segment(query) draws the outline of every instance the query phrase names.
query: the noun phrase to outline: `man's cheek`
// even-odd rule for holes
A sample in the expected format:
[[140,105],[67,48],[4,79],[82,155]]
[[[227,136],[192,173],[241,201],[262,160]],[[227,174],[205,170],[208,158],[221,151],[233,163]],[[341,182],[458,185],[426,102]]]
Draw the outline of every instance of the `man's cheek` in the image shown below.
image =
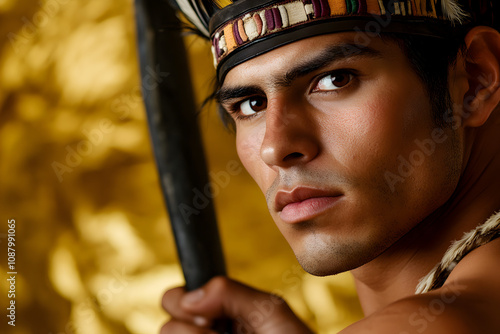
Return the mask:
[[249,140],[249,136],[245,136],[238,133],[236,140],[236,145],[237,153],[241,161],[246,169],[248,170],[250,166],[249,162],[256,157],[258,151],[255,141]]
[[261,158],[260,153],[260,145],[257,141],[248,139],[243,139],[240,137],[237,141],[237,152],[240,159],[243,165],[246,170],[262,189],[265,182],[266,176],[272,170],[265,164]]

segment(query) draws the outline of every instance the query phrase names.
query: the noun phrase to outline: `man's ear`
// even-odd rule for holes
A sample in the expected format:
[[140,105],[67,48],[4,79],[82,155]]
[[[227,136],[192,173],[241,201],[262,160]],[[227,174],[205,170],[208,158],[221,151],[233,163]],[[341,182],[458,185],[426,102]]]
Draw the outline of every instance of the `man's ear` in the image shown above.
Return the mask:
[[500,33],[496,30],[490,27],[480,26],[472,29],[465,37],[466,50],[465,57],[465,67],[469,88],[467,92],[463,97],[464,115],[463,126],[474,127],[478,127],[484,124],[488,119],[492,113],[500,103]]

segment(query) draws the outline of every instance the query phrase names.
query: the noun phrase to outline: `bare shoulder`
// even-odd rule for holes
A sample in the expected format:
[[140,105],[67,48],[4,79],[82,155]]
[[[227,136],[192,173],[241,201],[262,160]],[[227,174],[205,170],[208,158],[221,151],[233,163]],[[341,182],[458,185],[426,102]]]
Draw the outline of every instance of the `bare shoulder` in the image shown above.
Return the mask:
[[500,317],[497,312],[500,308],[500,238],[476,249],[463,258],[452,272],[445,284],[440,288],[428,293],[408,297],[392,304],[344,330],[341,334],[386,333],[404,334],[417,333],[440,334],[444,333],[467,334],[479,333],[490,334],[500,333]]
[[[451,273],[447,281],[447,284],[457,281],[477,280],[482,282],[487,286],[492,285],[490,288],[500,290],[500,267],[498,263],[500,259],[500,237],[474,250],[462,259]],[[484,286],[473,287],[481,290]]]

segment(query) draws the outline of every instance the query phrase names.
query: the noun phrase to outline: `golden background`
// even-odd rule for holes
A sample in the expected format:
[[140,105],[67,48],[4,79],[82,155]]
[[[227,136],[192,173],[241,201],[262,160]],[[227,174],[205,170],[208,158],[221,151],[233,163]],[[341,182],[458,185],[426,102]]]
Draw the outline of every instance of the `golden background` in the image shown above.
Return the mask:
[[[7,326],[6,314],[8,286],[5,278],[0,285],[0,333],[82,333],[87,334],[114,333],[155,334],[168,317],[160,308],[160,299],[165,290],[183,283],[154,165],[140,92],[141,85],[137,62],[132,2],[123,0],[110,1],[96,0],[0,0],[0,191],[0,278],[7,274],[6,236],[8,219],[16,219],[16,327]],[[349,273],[328,278],[317,278],[304,273],[268,215],[263,195],[246,173],[231,177],[228,186],[221,186],[215,199],[229,276],[258,288],[282,294],[296,312],[320,333],[334,333],[362,316]],[[237,161],[232,135],[223,129],[213,107],[200,117],[210,169],[215,173],[227,170],[227,161]],[[198,103],[208,94],[213,71],[209,45],[194,36],[185,40],[189,51]]]

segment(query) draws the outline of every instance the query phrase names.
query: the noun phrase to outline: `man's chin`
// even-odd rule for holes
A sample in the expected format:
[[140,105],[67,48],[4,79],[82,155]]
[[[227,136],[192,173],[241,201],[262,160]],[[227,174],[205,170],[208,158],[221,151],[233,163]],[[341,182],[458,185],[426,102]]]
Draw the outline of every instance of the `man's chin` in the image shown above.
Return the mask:
[[348,264],[350,263],[326,263],[327,261],[320,263],[315,262],[317,261],[310,261],[310,259],[302,260],[297,257],[297,259],[302,268],[308,273],[314,276],[322,277],[335,275],[355,269],[361,266],[367,262],[362,262],[364,261]]
[[360,267],[368,263],[378,256],[384,249],[369,247],[365,245],[357,244],[353,242],[347,245],[341,245],[337,243],[333,243],[327,247],[310,247],[306,252],[303,248],[301,252],[294,252],[299,263],[305,271],[314,276],[326,276],[335,275],[344,272],[350,271]]
[[316,269],[318,268],[310,269],[303,266],[301,267],[308,273],[314,276],[321,277],[331,276],[342,273],[343,271],[322,270],[320,270]]

